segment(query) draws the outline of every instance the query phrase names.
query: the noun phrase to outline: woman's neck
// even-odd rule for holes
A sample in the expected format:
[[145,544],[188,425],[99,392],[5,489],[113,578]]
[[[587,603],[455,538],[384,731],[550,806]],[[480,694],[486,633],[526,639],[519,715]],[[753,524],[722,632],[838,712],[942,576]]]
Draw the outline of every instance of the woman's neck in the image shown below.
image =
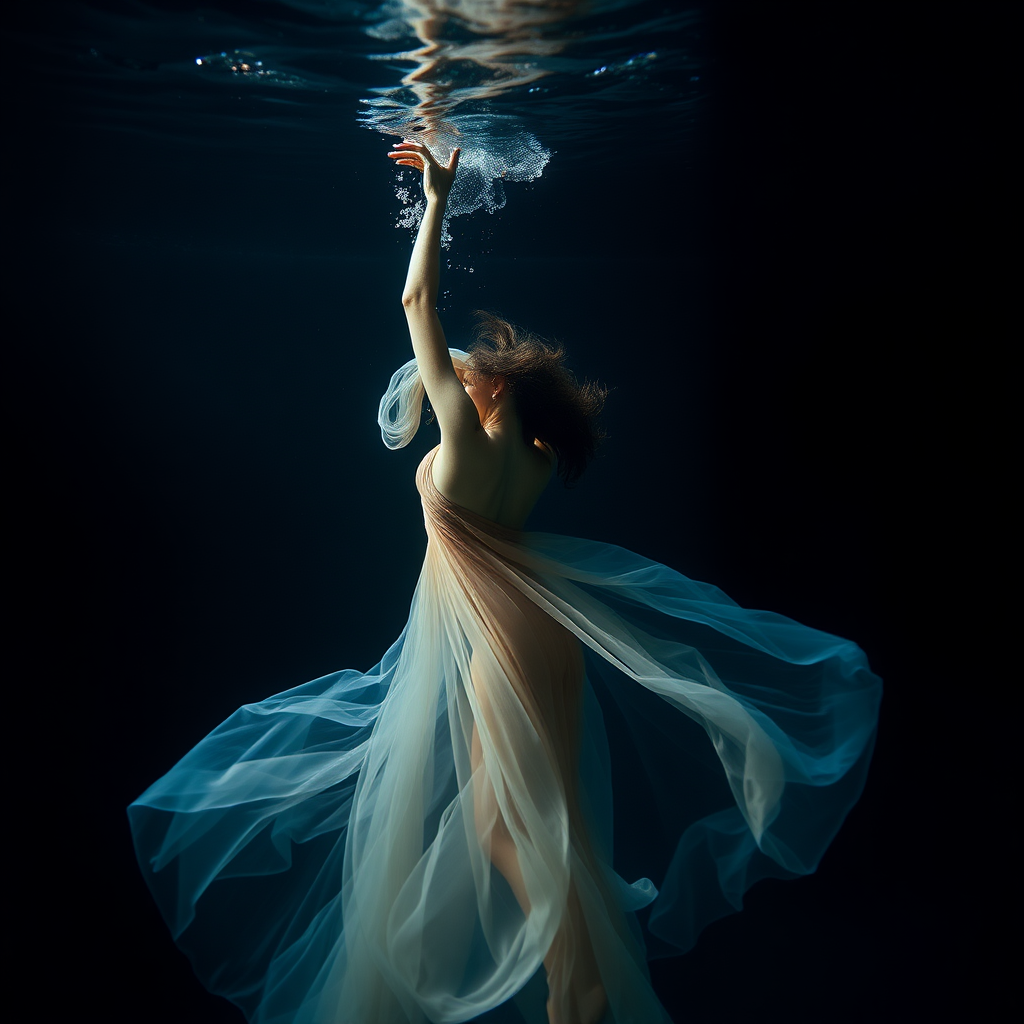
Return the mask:
[[482,425],[491,436],[512,437],[522,437],[523,432],[521,420],[515,407],[508,401],[497,404]]

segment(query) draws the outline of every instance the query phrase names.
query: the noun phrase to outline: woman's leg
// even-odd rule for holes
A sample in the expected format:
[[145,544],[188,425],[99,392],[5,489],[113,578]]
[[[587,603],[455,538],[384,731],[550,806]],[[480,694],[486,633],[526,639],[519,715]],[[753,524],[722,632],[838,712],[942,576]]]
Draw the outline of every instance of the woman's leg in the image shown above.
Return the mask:
[[474,722],[472,735],[471,756],[471,765],[474,781],[474,811],[477,833],[491,861],[509,884],[525,915],[530,912],[530,904],[514,841],[498,806],[492,784],[483,765],[482,747],[477,727]]
[[[570,878],[568,897],[561,924],[544,959],[550,994],[547,1009],[550,1024],[597,1024],[605,1012],[607,1001],[575,882]],[[509,884],[524,914],[529,914],[530,904],[514,840],[497,803],[492,781],[487,775],[478,727],[474,722],[471,747],[471,764],[474,780],[474,813],[478,836],[491,861]],[[575,800],[575,774],[577,770],[579,693],[581,687],[570,680],[563,687],[562,700],[547,708],[551,720],[551,739],[559,749],[556,757],[565,788],[571,827],[578,833],[583,826]],[[485,681],[478,672],[473,672],[473,683],[481,713],[488,717],[492,714]],[[577,684],[582,671],[571,664],[571,673]]]

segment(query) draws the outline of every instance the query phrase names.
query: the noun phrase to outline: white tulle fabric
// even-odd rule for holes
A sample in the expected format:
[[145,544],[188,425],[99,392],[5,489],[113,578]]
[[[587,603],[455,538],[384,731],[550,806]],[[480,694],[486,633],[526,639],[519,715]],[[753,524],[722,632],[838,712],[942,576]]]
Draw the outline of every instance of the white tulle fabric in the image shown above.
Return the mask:
[[[569,1020],[573,1005],[600,983],[607,991],[615,1021],[659,1022],[668,1019],[650,987],[643,948],[623,913],[652,901],[656,891],[645,878],[630,887],[594,852],[577,790],[583,682],[582,638],[629,675],[706,725],[727,771],[738,803],[755,836],[772,817],[782,785],[782,768],[773,744],[739,701],[715,687],[712,673],[695,658],[696,678],[680,678],[647,656],[605,609],[569,603],[544,587],[517,535],[446,500],[432,484],[432,452],[422,463],[417,480],[423,499],[428,545],[403,651],[356,786],[345,853],[343,967],[323,989],[319,1020],[463,1022],[519,993],[548,956],[549,994]],[[431,810],[453,781],[457,792],[433,824]],[[523,876],[519,900],[505,878],[517,871]]]
[[[515,533],[448,501],[432,482],[433,450],[416,473],[429,543],[405,631],[373,670],[338,672],[238,709],[128,809],[140,867],[171,929],[204,984],[238,1004],[252,1024],[452,1024],[477,1018],[545,1024],[547,997],[559,1019],[572,1020],[603,986],[614,1024],[655,1024],[669,1020],[651,987],[645,959],[686,951],[709,921],[740,908],[744,892],[759,879],[811,873],[865,784],[882,690],[857,645],[768,612],[742,609],[718,590],[616,546],[568,537]],[[423,389],[413,360],[395,374],[379,411],[385,443],[398,448],[416,434]]]
[[[584,675],[577,620],[583,614],[542,589],[521,558],[515,534],[444,499],[432,483],[433,452],[423,462],[417,480],[423,498],[428,546],[403,651],[355,788],[344,860],[344,954],[322,995],[320,1020],[385,1021],[465,1021],[502,1004],[522,989],[548,956],[549,993],[570,1020],[571,1005],[601,983],[608,989],[617,1021],[668,1020],[649,987],[643,948],[626,922],[623,907],[637,908],[655,895],[647,880],[630,888],[597,858],[588,837],[577,788]],[[607,635],[627,672],[647,675],[676,700],[722,722],[723,749],[735,742],[759,771],[736,768],[738,777],[774,777],[773,749],[754,722],[727,695],[665,676]],[[755,822],[771,812],[771,793],[748,784],[743,800]],[[456,794],[434,821],[437,794],[453,787]],[[521,873],[519,899],[506,878]]]
[[[388,388],[380,400],[378,412],[378,421],[385,445],[392,450],[407,446],[418,431],[421,421],[423,402],[425,391],[420,375],[417,360],[413,358],[407,362],[392,375]],[[462,368],[468,364],[469,354],[458,348],[448,348],[455,367]]]

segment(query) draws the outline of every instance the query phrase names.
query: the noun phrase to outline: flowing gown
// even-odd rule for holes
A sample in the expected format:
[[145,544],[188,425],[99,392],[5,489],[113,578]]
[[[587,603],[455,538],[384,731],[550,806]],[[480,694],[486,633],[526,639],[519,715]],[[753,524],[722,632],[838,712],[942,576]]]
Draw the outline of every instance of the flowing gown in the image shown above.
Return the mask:
[[432,483],[432,451],[417,473],[429,545],[404,632],[370,672],[341,671],[239,709],[128,808],[138,859],[162,913],[203,983],[260,1024],[372,1024],[490,1020],[546,1022],[546,990],[563,1007],[599,980],[608,997],[607,1022],[645,1024],[670,1020],[651,988],[646,959],[686,951],[707,922],[740,908],[744,891],[758,879],[811,873],[862,788],[872,748],[881,689],[858,646],[775,614],[742,609],[716,589],[616,546],[566,537],[514,532],[448,501]]

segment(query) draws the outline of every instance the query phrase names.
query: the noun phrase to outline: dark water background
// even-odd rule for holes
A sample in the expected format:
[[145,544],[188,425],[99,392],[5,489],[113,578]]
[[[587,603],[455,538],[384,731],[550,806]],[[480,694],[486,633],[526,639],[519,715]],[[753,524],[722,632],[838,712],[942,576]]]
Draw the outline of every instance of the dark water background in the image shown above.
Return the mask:
[[[365,34],[373,5],[109,0],[38,5],[12,16],[5,31],[13,94],[8,123],[11,356],[9,441],[30,469],[29,521],[16,549],[30,564],[24,595],[48,626],[34,660],[59,730],[39,711],[43,761],[27,795],[64,838],[24,851],[48,880],[39,890],[40,943],[72,964],[67,1004],[109,1021],[241,1021],[236,1009],[205,994],[172,944],[135,868],[123,807],[236,706],[342,667],[370,667],[403,627],[424,544],[412,472],[434,435],[392,454],[380,442],[374,413],[390,372],[410,356],[399,299],[409,252],[384,136],[359,123],[364,99],[397,84],[402,62],[368,60],[395,47]],[[467,340],[472,309],[489,307],[567,343],[574,367],[611,385],[603,453],[574,492],[551,487],[531,526],[614,541],[720,586],[744,605],[770,608],[858,641],[888,685],[876,758],[865,794],[813,878],[755,887],[742,914],[713,925],[688,957],[651,965],[659,993],[678,1022],[908,1020],[930,998],[936,965],[934,915],[954,914],[953,898],[905,881],[928,816],[908,798],[923,681],[905,596],[918,580],[918,429],[906,404],[916,373],[899,355],[922,328],[914,307],[936,299],[916,258],[931,239],[918,157],[931,115],[905,57],[910,41],[927,49],[927,27],[895,22],[886,7],[729,3],[690,7],[645,3],[611,5],[551,59],[542,94],[513,89],[478,109],[519,119],[554,155],[539,180],[507,186],[504,209],[455,219],[443,317],[452,345]],[[195,58],[239,49],[263,55],[277,81],[196,65]]]

